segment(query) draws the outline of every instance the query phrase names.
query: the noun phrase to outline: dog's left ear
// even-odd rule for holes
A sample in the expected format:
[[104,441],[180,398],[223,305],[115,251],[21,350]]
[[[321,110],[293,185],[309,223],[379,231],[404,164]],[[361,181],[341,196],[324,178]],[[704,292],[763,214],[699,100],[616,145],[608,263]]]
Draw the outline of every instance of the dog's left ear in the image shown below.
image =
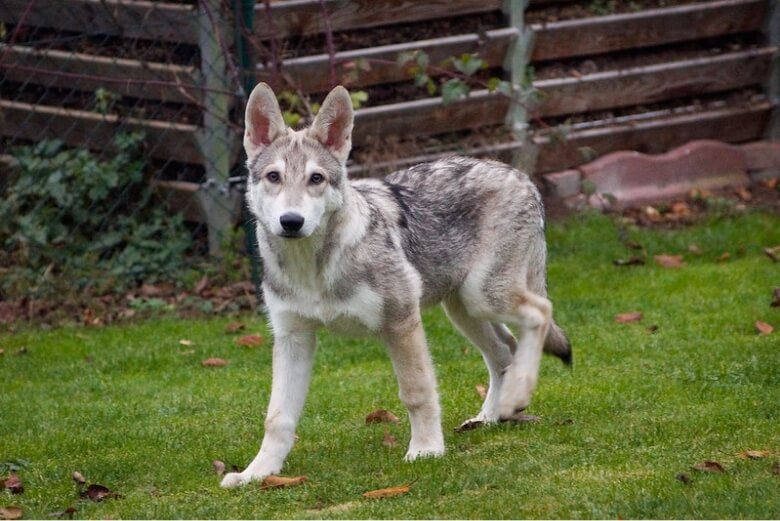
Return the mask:
[[352,102],[348,92],[343,86],[336,86],[328,95],[324,101],[312,125],[308,130],[309,136],[315,139],[332,152],[342,164],[346,164],[351,147],[351,134],[353,126],[353,115]]
[[261,152],[275,139],[284,133],[287,128],[275,95],[270,86],[264,83],[258,83],[251,93],[246,106],[245,119],[244,147],[249,158]]

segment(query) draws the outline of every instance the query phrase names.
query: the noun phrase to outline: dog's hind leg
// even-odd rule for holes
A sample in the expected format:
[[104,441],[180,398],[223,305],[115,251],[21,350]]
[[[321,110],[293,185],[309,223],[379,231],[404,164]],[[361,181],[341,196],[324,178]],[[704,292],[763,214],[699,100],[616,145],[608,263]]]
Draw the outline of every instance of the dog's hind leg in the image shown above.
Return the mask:
[[411,440],[405,459],[411,461],[423,456],[441,456],[445,451],[440,414],[440,408],[433,365],[427,346],[419,312],[418,311],[402,321],[387,328],[383,335],[399,383],[399,397],[408,410],[411,427]]
[[443,302],[443,306],[448,316],[457,329],[480,350],[487,367],[489,375],[489,384],[486,396],[479,414],[475,417],[465,421],[457,430],[466,430],[484,423],[493,423],[499,421],[499,395],[504,372],[511,364],[516,346],[516,341],[509,330],[502,324],[494,324],[487,320],[470,316],[459,296],[453,296]]

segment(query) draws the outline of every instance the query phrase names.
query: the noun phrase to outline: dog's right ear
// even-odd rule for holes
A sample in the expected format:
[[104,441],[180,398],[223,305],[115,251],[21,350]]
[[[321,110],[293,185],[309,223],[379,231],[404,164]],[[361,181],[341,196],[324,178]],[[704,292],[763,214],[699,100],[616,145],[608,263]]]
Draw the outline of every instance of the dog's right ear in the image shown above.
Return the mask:
[[276,96],[270,87],[264,83],[258,83],[251,93],[246,107],[245,118],[244,146],[248,159],[261,152],[275,139],[286,131],[286,127]]

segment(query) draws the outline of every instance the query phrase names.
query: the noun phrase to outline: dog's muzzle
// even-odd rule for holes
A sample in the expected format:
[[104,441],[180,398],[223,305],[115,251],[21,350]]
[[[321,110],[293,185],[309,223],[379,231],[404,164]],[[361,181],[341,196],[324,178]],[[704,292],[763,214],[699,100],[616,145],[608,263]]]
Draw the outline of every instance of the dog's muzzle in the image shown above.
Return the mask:
[[305,218],[296,212],[287,212],[280,216],[280,224],[282,228],[282,236],[290,238],[298,238],[302,236],[300,232],[304,224]]

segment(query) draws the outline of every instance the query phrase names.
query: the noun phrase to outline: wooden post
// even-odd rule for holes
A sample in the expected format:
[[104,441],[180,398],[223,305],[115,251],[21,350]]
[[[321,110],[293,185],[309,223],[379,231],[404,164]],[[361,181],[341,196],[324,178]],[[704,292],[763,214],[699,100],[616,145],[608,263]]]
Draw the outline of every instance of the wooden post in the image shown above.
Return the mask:
[[506,116],[506,124],[510,130],[514,140],[524,144],[513,156],[512,165],[531,173],[535,161],[536,151],[528,137],[528,106],[533,96],[533,88],[531,81],[526,72],[531,53],[533,33],[525,28],[524,13],[529,0],[504,0],[503,11],[508,16],[511,26],[517,30],[517,35],[505,58],[504,69],[510,71],[510,79],[512,86],[513,98]]
[[[767,126],[766,135],[768,139],[776,140],[780,139],[780,56],[775,55],[766,84],[766,92],[769,99],[773,106],[772,114],[769,122]],[[780,0],[767,0],[769,5],[765,22],[765,31],[769,45],[776,49],[780,49]]]
[[225,53],[232,34],[228,34],[225,14],[220,0],[199,0],[198,27],[198,42],[200,47],[202,84],[205,89],[203,94],[204,110],[203,127],[198,131],[197,139],[206,172],[206,181],[198,192],[198,197],[206,213],[209,241],[209,252],[217,256],[221,250],[221,241],[235,221],[236,212],[240,205],[240,193],[231,187],[228,181],[230,174],[234,137],[229,125],[229,116],[231,83],[229,77]]

